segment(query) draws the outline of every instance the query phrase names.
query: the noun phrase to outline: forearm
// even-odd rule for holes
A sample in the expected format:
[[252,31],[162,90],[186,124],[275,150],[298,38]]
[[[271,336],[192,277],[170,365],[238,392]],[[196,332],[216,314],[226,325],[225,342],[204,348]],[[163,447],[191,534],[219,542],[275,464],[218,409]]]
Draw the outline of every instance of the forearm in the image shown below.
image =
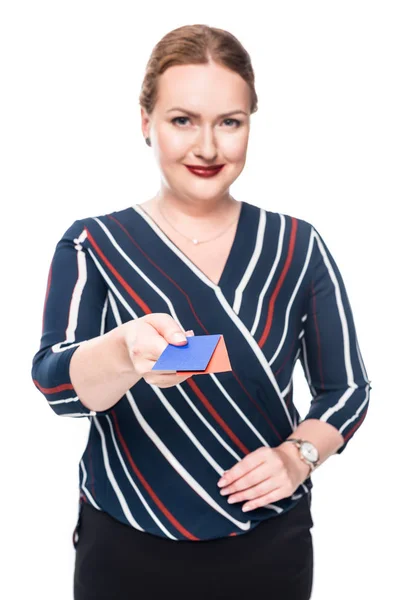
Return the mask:
[[[309,441],[318,449],[321,464],[327,460],[327,458],[336,453],[338,449],[344,444],[344,438],[335,427],[326,422],[315,419],[305,419],[287,438],[297,438]],[[296,460],[307,478],[309,472],[309,468],[301,459],[297,447],[292,443],[283,443],[278,447]]]
[[136,384],[141,377],[135,372],[124,341],[122,325],[103,335],[91,339],[81,344],[72,356],[70,364],[70,378],[76,393],[84,405],[92,411],[103,411],[113,407],[130,388]]

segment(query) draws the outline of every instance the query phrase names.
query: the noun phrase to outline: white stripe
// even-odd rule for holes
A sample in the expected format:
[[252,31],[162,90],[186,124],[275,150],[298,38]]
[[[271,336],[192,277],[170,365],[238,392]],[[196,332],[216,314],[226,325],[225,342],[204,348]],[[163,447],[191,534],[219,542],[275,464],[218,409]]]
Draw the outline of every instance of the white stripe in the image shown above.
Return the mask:
[[242,411],[233,400],[222,385],[218,379],[215,375],[211,373],[210,376],[221,392],[247,425],[260,440],[264,446],[269,447],[268,443]]
[[209,430],[213,435],[226,450],[237,460],[241,460],[241,458],[225,441],[218,433],[210,424],[193,403],[180,384],[175,385],[185,399],[187,403],[192,409],[198,417]]
[[160,388],[156,385],[151,385],[153,390],[169,413],[183,431],[192,442],[196,448],[219,475],[222,476],[225,470],[228,470],[220,466],[208,452],[191,431],[179,414],[171,405],[167,400]]
[[354,386],[347,388],[346,390],[339,399],[337,403],[333,406],[329,408],[321,415],[320,420],[323,421],[327,421],[331,416],[333,414],[343,408],[347,401],[353,394],[357,388],[355,384]]
[[[82,340],[82,341],[74,343],[70,343],[66,341],[61,342],[54,344],[51,348],[53,353],[55,353],[62,352],[71,348],[74,347],[81,345],[86,340]],[[68,344],[68,345],[64,347],[60,347],[64,344]]]
[[[133,412],[138,422],[159,451],[192,489],[207,503],[218,512],[235,524],[241,529],[245,531],[249,529],[251,525],[251,520],[244,523],[238,521],[218,505],[210,495],[206,491],[190,474],[178,461],[143,417],[136,404],[130,390],[127,390],[126,395]],[[122,322],[117,307],[114,314],[117,324]]]
[[245,272],[235,292],[235,296],[233,306],[233,310],[238,314],[240,310],[243,294],[244,291],[252,275],[257,264],[262,250],[267,217],[265,210],[259,208],[259,220],[256,241],[253,253]]
[[141,531],[145,531],[137,522],[134,518],[131,512],[124,496],[120,489],[110,466],[107,450],[105,436],[103,431],[98,421],[98,417],[94,417],[93,421],[96,426],[101,438],[101,443],[103,455],[104,464],[108,479],[119,501],[121,507],[126,518],[131,525],[135,528]]
[[264,370],[279,398],[290,425],[293,430],[293,423],[289,412],[288,411],[280,390],[273,372],[263,352],[257,343],[255,339],[250,333],[244,324],[236,314],[218,287],[215,292],[222,306],[241,332],[253,351],[260,364]]
[[303,337],[301,341],[302,342],[303,360],[306,377],[307,377],[307,381],[313,396],[317,396],[317,393],[312,383],[312,379],[310,373],[308,362],[307,353],[307,349],[305,341],[305,337]]
[[303,337],[305,332],[304,329],[300,332],[300,333],[298,337],[299,340]]
[[307,314],[306,314],[302,316],[301,321],[304,322],[305,322],[308,316]]
[[88,251],[92,257],[98,269],[101,273],[108,285],[113,291],[116,296],[117,296],[121,303],[128,312],[133,319],[137,319],[138,317],[137,315],[115,286],[104,270],[102,266],[91,249],[89,247]]
[[102,312],[101,321],[100,331],[100,335],[103,335],[105,332],[105,328],[106,316],[108,307],[108,303],[109,301],[108,296],[110,293],[109,291],[108,294],[106,297],[103,308]]
[[57,416],[66,417],[84,417],[95,416],[97,413],[95,411],[91,411],[87,413],[70,413],[60,414]]
[[283,397],[286,397],[289,392],[291,387],[292,387],[293,382],[292,378],[291,378],[289,383],[285,389],[284,389],[282,393]]
[[130,266],[145,280],[147,284],[161,296],[171,311],[171,315],[184,330],[184,328],[180,322],[178,317],[172,304],[169,298],[163,293],[161,289],[157,287],[151,279],[137,266],[118,244],[113,236],[108,229],[98,218],[93,218],[101,227],[113,245]]
[[215,290],[218,286],[211,281],[195,264],[191,262],[189,258],[176,246],[169,239],[164,233],[147,214],[139,205],[132,205],[133,210],[140,214],[153,230],[174,253],[181,258],[181,259],[190,270],[195,273],[200,280],[209,287]]
[[101,509],[98,505],[94,499],[86,486],[87,474],[87,472],[85,468],[83,459],[81,459],[80,463],[83,473],[82,488],[90,501],[98,510],[102,510]]
[[255,336],[254,335],[259,323],[263,301],[266,293],[272,280],[276,270],[281,257],[282,252],[284,235],[286,224],[284,215],[279,214],[281,223],[276,256],[273,265],[269,274],[266,282],[263,288],[259,297],[255,319],[253,325],[251,329],[251,335]]
[[[74,239],[77,255],[78,277],[71,297],[69,313],[69,318],[65,334],[65,340],[55,344],[51,347],[53,353],[61,352],[73,347],[78,346],[82,343],[82,341],[75,343],[75,335],[77,324],[81,299],[84,287],[87,281],[87,275],[86,256],[82,248],[81,243],[86,239],[87,235],[85,228],[78,238]],[[69,345],[65,347],[60,347],[65,344]]]
[[158,518],[151,508],[142,494],[140,490],[132,478],[127,468],[124,460],[122,456],[118,445],[116,440],[114,431],[110,417],[106,415],[115,449],[123,469],[128,480],[143,504],[149,514],[155,522],[168,538],[175,540],[178,539],[172,535]]
[[314,229],[314,234],[317,240],[317,242],[325,264],[335,288],[336,301],[340,319],[342,326],[344,345],[344,358],[347,377],[349,387],[354,387],[355,385],[350,354],[350,346],[348,326],[339,285],[339,284],[331,264],[318,234]]
[[86,256],[80,244],[86,237],[86,231],[83,231],[77,240],[73,240],[78,244],[75,247],[77,252],[78,277],[73,291],[70,304],[69,317],[68,325],[66,331],[66,341],[75,342],[75,334],[77,326],[80,304],[84,287],[87,281],[87,273]]
[[309,264],[314,244],[314,237],[312,231],[309,240],[308,248],[305,262],[303,268],[286,309],[285,315],[285,319],[284,330],[282,335],[281,340],[275,353],[269,362],[270,366],[274,363],[285,341],[288,330],[288,327],[290,311],[297,293],[305,274]]
[[66,403],[79,401],[80,400],[78,396],[74,396],[76,397],[53,401],[48,401],[48,404],[53,405],[61,404]]
[[362,411],[364,407],[365,406],[366,406],[369,400],[370,393],[369,392],[369,386],[368,384],[365,388],[366,396],[364,401],[357,410],[355,414],[343,424],[339,430],[340,433],[345,430],[350,423],[357,419],[357,418]]
[[301,351],[300,347],[297,352],[293,361],[293,369],[294,367],[296,362],[301,352]]

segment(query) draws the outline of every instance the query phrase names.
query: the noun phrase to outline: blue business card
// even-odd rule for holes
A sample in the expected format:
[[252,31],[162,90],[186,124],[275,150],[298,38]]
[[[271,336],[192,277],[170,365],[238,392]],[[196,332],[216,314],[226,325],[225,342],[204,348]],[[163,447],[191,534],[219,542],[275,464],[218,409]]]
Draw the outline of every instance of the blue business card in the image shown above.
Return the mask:
[[170,344],[167,346],[151,370],[172,371],[198,371],[205,370],[209,362],[219,340],[221,335],[213,335],[191,336],[187,337],[187,345],[181,346],[177,346]]

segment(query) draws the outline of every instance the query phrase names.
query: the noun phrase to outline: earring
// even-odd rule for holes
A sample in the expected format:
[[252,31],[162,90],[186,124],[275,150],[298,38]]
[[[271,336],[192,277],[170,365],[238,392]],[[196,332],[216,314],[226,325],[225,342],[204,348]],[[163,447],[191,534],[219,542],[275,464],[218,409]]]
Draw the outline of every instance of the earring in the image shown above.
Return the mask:
[[146,140],[145,141],[148,146],[151,146],[151,142],[149,137],[148,137],[144,139]]

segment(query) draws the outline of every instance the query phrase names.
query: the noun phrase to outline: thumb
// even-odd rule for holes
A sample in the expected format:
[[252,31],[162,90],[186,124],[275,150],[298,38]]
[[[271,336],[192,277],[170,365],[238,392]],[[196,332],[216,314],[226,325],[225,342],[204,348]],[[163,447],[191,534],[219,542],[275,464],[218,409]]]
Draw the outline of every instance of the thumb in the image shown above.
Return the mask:
[[169,343],[176,345],[187,344],[187,341],[185,333],[175,320],[167,313],[151,313],[145,317],[147,322],[154,327],[161,336]]

